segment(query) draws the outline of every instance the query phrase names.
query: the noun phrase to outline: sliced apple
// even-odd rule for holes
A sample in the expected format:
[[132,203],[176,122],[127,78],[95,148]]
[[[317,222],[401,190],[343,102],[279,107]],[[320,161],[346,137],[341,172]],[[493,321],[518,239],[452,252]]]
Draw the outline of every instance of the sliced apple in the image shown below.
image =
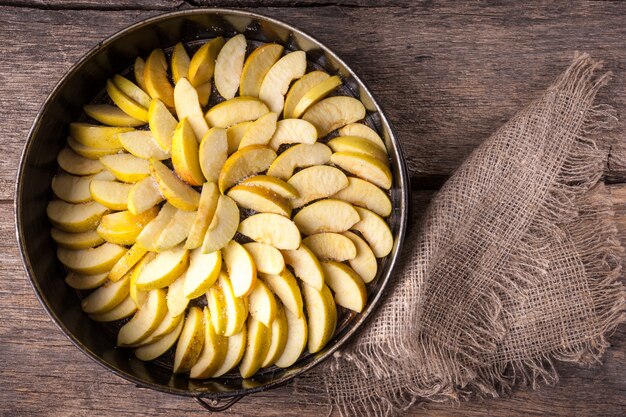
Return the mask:
[[230,278],[222,271],[218,279],[219,284],[222,289],[226,306],[226,312],[227,322],[224,334],[226,336],[231,336],[241,331],[241,328],[245,326],[245,322],[248,315],[248,310],[247,305],[243,298],[237,297],[234,295],[233,288]]
[[224,292],[219,282],[210,287],[206,294],[207,306],[209,308],[212,325],[217,335],[224,335],[228,324],[227,307]]
[[195,186],[201,185],[206,181],[200,167],[199,158],[199,146],[191,126],[185,117],[177,125],[172,142],[172,146],[171,150],[172,156],[172,164],[177,175],[189,184]]
[[279,250],[265,243],[251,242],[243,245],[243,246],[252,258],[258,272],[269,274],[279,274],[285,269],[285,263],[282,255]]
[[202,245],[206,232],[214,216],[216,210],[219,197],[219,191],[217,185],[213,182],[206,182],[202,188],[199,205],[190,231],[186,241],[185,246],[188,249],[196,249]]
[[150,103],[151,98],[145,91],[145,90],[121,75],[115,75],[112,80],[116,87],[118,87],[121,91],[124,94],[141,106],[147,109]]
[[247,96],[258,97],[262,82],[267,73],[280,57],[284,49],[281,45],[271,43],[258,47],[249,55],[244,64],[241,76],[240,87],[240,96]]
[[242,378],[250,378],[260,369],[269,349],[271,341],[271,330],[265,325],[251,316],[247,323],[247,343],[245,352],[240,364],[240,374]]
[[287,92],[292,81],[301,77],[305,74],[307,62],[306,61],[306,55],[304,51],[295,51],[284,56],[275,63],[266,74],[261,85],[259,92],[259,98],[267,104],[271,111],[278,113],[282,112],[284,104],[284,97]]
[[145,63],[144,74],[144,79],[146,90],[152,98],[161,100],[167,107],[172,108],[174,107],[174,99],[173,88],[168,79],[167,70],[168,65],[163,50],[159,49],[156,49],[151,52]]
[[352,97],[344,96],[333,96],[320,101],[313,105],[303,114],[302,118],[312,123],[317,129],[319,137],[323,137],[332,131],[339,128],[362,119],[366,116],[366,111],[364,105],[358,100]]
[[241,140],[238,148],[241,149],[253,145],[267,145],[277,128],[278,113],[270,112],[253,122]]
[[217,280],[222,267],[222,255],[220,251],[216,251],[205,255],[199,248],[192,251],[189,258],[190,260],[188,269],[186,273],[185,281],[183,289],[185,296],[189,299],[195,299],[205,293]]
[[343,307],[359,313],[363,311],[367,302],[367,290],[363,281],[357,273],[351,268],[343,263],[331,261],[322,261],[322,267],[324,271],[326,284],[331,288],[334,293],[334,299],[336,304]]
[[281,179],[286,180],[292,176],[295,169],[317,165],[322,165],[328,163],[331,159],[332,152],[330,148],[324,144],[320,143],[314,143],[312,144],[298,144],[289,148],[283,152],[276,158],[268,169],[267,174]]
[[185,321],[181,319],[173,330],[159,339],[151,343],[136,348],[134,352],[137,358],[143,361],[149,361],[158,358],[171,349],[179,338],[183,328]]
[[189,76],[188,75],[190,63],[190,58],[184,46],[180,41],[174,47],[172,52],[171,59],[171,66],[172,78],[175,85],[181,78]]
[[133,128],[123,127],[114,127],[75,122],[70,124],[70,136],[79,143],[87,147],[102,149],[120,149],[122,146],[117,136],[120,133],[126,132],[134,130]]
[[351,152],[337,152],[332,155],[331,160],[334,164],[347,171],[384,189],[391,189],[392,175],[386,164],[375,158],[364,154]]
[[363,138],[352,136],[340,136],[330,140],[327,145],[335,152],[347,152],[363,154],[377,159],[386,165],[389,165],[389,158],[386,151],[382,151],[379,147],[368,140]]
[[361,220],[352,226],[351,228],[360,232],[371,248],[374,254],[378,259],[386,256],[391,252],[393,245],[393,236],[389,227],[385,220],[373,212],[367,209],[359,207],[355,207]]
[[272,291],[281,301],[285,308],[298,317],[303,316],[303,304],[301,292],[296,280],[289,270],[285,269],[279,274],[259,274],[259,276],[267,285]]
[[203,114],[197,90],[193,86],[186,78],[182,78],[177,81],[174,91],[174,96],[176,111],[179,120],[187,119],[193,130],[196,140],[200,141],[209,129],[209,128]]
[[51,236],[58,245],[70,249],[85,249],[100,245],[104,240],[99,236],[95,230],[91,230],[79,233],[69,233],[56,228],[51,229]]
[[288,337],[288,324],[284,309],[280,303],[277,303],[277,307],[276,316],[271,325],[271,335],[270,344],[266,355],[262,362],[261,367],[265,368],[273,365],[282,355],[286,346]]
[[136,243],[115,263],[109,272],[108,276],[110,280],[114,282],[120,279],[128,272],[143,258],[147,251],[142,245]]
[[121,320],[126,318],[132,315],[136,312],[137,308],[133,301],[130,297],[126,297],[125,299],[111,310],[100,314],[90,314],[89,317],[93,320],[99,322],[109,322]]
[[360,123],[351,123],[339,129],[339,136],[354,136],[362,138],[368,140],[379,148],[383,151],[387,152],[386,147],[383,141],[376,131],[364,124]]
[[247,331],[246,325],[242,329],[239,333],[228,337],[228,342],[226,354],[222,363],[218,370],[217,370],[210,376],[215,378],[223,375],[239,364],[243,357],[246,349]]
[[190,232],[196,213],[193,211],[177,210],[173,217],[164,228],[154,246],[157,251],[162,251],[170,249],[182,242],[187,238]]
[[294,110],[302,97],[315,86],[330,78],[330,75],[322,71],[312,71],[303,76],[295,82],[294,82],[286,96],[284,110],[283,112],[284,118],[294,118]]
[[143,159],[150,159],[152,158],[160,160],[164,160],[170,158],[170,154],[162,149],[156,142],[150,131],[133,131],[119,134],[117,135],[122,145],[127,151],[133,155]]
[[275,365],[281,368],[287,368],[294,364],[300,356],[307,345],[308,335],[308,330],[306,318],[303,314],[297,315],[288,310],[285,310],[285,314],[287,322],[288,338],[282,353],[275,362]]
[[319,291],[305,283],[302,288],[308,320],[308,349],[310,353],[315,353],[323,349],[333,336],[337,323],[337,313],[336,306],[331,293],[327,286],[323,285],[322,290]]
[[156,181],[161,193],[173,206],[182,210],[192,211],[198,208],[200,198],[200,194],[181,180],[161,162],[156,160],[152,159],[149,165],[150,172]]
[[148,161],[142,159],[130,154],[116,154],[112,155],[107,155],[100,158],[101,163],[120,181],[130,183],[135,183],[150,175],[150,169]]
[[236,203],[229,196],[220,195],[216,207],[215,212],[204,238],[202,249],[203,253],[210,253],[222,249],[234,236],[239,225],[240,213]]
[[303,239],[303,243],[314,253],[319,260],[331,260],[341,262],[355,258],[357,253],[356,247],[352,241],[347,237],[337,233],[326,232],[314,234]]
[[104,273],[93,275],[84,275],[71,272],[65,278],[66,284],[75,289],[80,290],[86,290],[98,288],[106,282],[107,282],[108,273]]
[[238,34],[230,39],[224,44],[216,58],[214,76],[215,84],[216,88],[220,95],[226,99],[230,99],[234,97],[239,87],[247,46],[246,37],[242,34]]
[[286,199],[275,193],[265,188],[245,185],[241,184],[233,187],[226,194],[238,203],[240,207],[247,208],[260,213],[275,213],[286,217],[290,217],[291,211],[291,205]]
[[206,112],[205,117],[210,126],[226,128],[245,121],[253,121],[266,114],[270,111],[265,103],[254,97],[240,96],[220,103],[212,107]]
[[319,165],[306,168],[293,175],[287,182],[297,190],[300,197],[291,201],[292,208],[299,208],[312,201],[331,196],[349,185],[347,176],[337,168],[323,165]]
[[150,130],[158,146],[164,151],[169,153],[171,149],[171,146],[175,130],[178,122],[170,112],[163,101],[157,99],[153,99],[149,106],[148,114]]
[[168,310],[165,315],[156,329],[155,329],[144,338],[135,345],[133,347],[146,345],[151,344],[159,340],[170,333],[178,327],[179,323],[184,321],[184,314],[174,315]]
[[349,264],[365,283],[369,283],[376,277],[378,268],[376,258],[371,248],[362,238],[351,232],[348,231],[341,233],[350,239],[354,243],[357,250],[357,254],[353,259],[349,260]]
[[293,117],[297,118],[302,116],[303,113],[313,105],[318,102],[332,92],[336,88],[342,84],[341,78],[336,75],[325,80],[312,88],[304,94],[295,107],[293,111]]
[[[106,85],[106,91],[113,102],[125,113],[132,118],[140,120],[144,123],[148,121],[148,115],[147,108],[123,92],[113,80],[107,80]],[[128,83],[134,85],[133,83],[120,76],[118,78],[123,79],[122,84]],[[139,88],[140,87],[135,86],[143,95],[144,93]]]
[[392,205],[388,195],[378,187],[368,181],[353,177],[348,178],[349,185],[332,196],[333,198],[346,201],[354,205],[366,208],[373,211],[380,216],[385,217],[390,216],[392,209]]
[[286,250],[280,251],[283,255],[286,264],[292,267],[296,276],[301,280],[310,286],[317,289],[321,289],[324,283],[324,278],[320,263],[314,253],[305,245],[301,244],[299,248],[295,250]]
[[100,172],[105,169],[99,160],[89,159],[79,155],[69,148],[65,148],[60,151],[57,157],[57,162],[62,169],[67,172],[74,175],[92,175]]
[[168,251],[159,253],[151,262],[147,264],[137,279],[136,284],[138,289],[146,291],[166,287],[175,281],[186,269],[188,265],[188,251],[181,245]]
[[304,120],[298,119],[285,119],[278,121],[276,129],[268,145],[277,151],[282,144],[302,143],[305,144],[314,144],[317,140],[317,130],[312,124]]
[[190,300],[185,296],[184,291],[184,284],[186,280],[186,273],[183,273],[180,277],[175,280],[168,288],[167,299],[167,303],[168,309],[172,315],[176,316],[180,315],[184,313],[188,305]]
[[215,62],[217,57],[225,42],[223,37],[219,36],[206,42],[203,46],[198,49],[191,59],[188,74],[190,81],[195,87],[210,81],[214,74]]
[[81,301],[81,307],[84,312],[88,314],[101,314],[110,311],[127,298],[129,294],[129,277],[125,275],[124,279],[114,282],[108,281],[94,291]]
[[289,219],[280,215],[272,213],[259,213],[251,216],[243,220],[239,226],[239,232],[257,242],[265,243],[273,246],[279,249],[295,249],[299,247],[301,239],[300,232],[294,223]]
[[82,177],[61,173],[54,176],[52,180],[51,186],[54,193],[57,197],[69,203],[83,203],[92,200],[92,198],[89,192],[89,188],[91,181],[91,177]]
[[299,195],[293,186],[282,180],[268,175],[255,175],[257,176],[250,177],[242,181],[241,185],[260,187],[266,189],[275,193],[288,200],[290,200],[298,197]]
[[245,178],[263,171],[267,170],[276,157],[276,153],[269,147],[258,145],[252,145],[239,150],[228,157],[221,170],[219,175],[218,184],[221,192],[223,193],[228,189]]
[[205,106],[208,104],[212,90],[212,84],[210,81],[195,87],[195,88],[197,92],[200,106]]
[[273,293],[261,280],[257,280],[252,290],[248,295],[249,309],[249,313],[251,317],[269,327],[270,327],[276,316],[277,312],[277,303]]
[[213,327],[209,308],[205,307],[203,310],[204,318],[204,341],[202,350],[195,364],[190,371],[190,377],[200,379],[209,377],[218,370],[225,358],[228,344],[228,339],[216,333]]
[[116,210],[126,210],[128,207],[128,196],[133,186],[133,185],[115,181],[95,180],[91,180],[89,186],[90,195],[93,199],[109,209]]
[[138,214],[150,209],[159,203],[164,199],[154,178],[149,176],[134,184],[129,193],[127,202],[128,210],[133,214]]
[[348,230],[360,220],[358,212],[351,204],[340,200],[330,199],[326,199],[318,201],[307,206],[298,212],[294,218],[295,223],[303,234],[308,235],[324,232],[342,232]]
[[254,122],[250,121],[246,121],[237,124],[230,127],[226,130],[228,143],[228,153],[229,155],[238,150],[241,141],[248,130]]
[[144,125],[145,121],[140,120],[128,115],[118,107],[106,104],[91,104],[83,106],[83,109],[88,116],[108,126],[121,127],[135,127]]
[[148,296],[146,301],[129,322],[124,325],[118,332],[117,346],[131,346],[141,341],[157,328],[167,313],[166,296],[165,290],[161,289],[156,289],[149,292]]
[[217,182],[221,171],[228,157],[228,143],[226,130],[221,128],[214,127],[207,131],[201,141],[199,149],[199,164],[201,172],[207,181]]
[[256,267],[251,256],[243,246],[232,239],[223,249],[222,253],[224,262],[230,278],[233,290],[234,297],[242,297],[248,295],[255,288],[256,276]]
[[54,225],[61,230],[67,232],[84,232],[95,229],[101,218],[108,210],[107,208],[98,203],[93,201],[80,204],[73,204],[58,200],[51,200],[47,207],[47,216]]
[[184,326],[177,343],[173,369],[173,373],[185,373],[189,371],[196,362],[201,352],[204,341],[204,320],[202,310],[196,306],[190,308],[185,321]]
[[130,287],[129,294],[135,305],[139,308],[144,304],[147,299],[149,291],[143,291],[137,288],[136,282],[138,278],[141,274],[144,269],[156,256],[156,252],[148,252],[139,260],[133,268],[130,274]]
[[67,137],[67,144],[72,151],[81,156],[85,158],[92,159],[98,159],[102,157],[102,156],[115,154],[123,150],[123,148],[97,148],[86,146],[82,144],[70,137]]
[[145,93],[146,89],[144,79],[145,62],[141,57],[137,57],[134,64],[133,71],[136,83]]
[[132,245],[136,242],[137,238],[145,226],[157,216],[158,212],[157,208],[144,211],[138,215],[134,215],[128,211],[122,211],[109,214],[103,216],[101,221],[97,228],[97,232],[105,241],[122,245]]
[[155,245],[164,228],[170,223],[177,211],[175,207],[168,203],[165,203],[161,208],[157,215],[151,222],[146,225],[137,238],[136,241],[149,250],[156,251]]

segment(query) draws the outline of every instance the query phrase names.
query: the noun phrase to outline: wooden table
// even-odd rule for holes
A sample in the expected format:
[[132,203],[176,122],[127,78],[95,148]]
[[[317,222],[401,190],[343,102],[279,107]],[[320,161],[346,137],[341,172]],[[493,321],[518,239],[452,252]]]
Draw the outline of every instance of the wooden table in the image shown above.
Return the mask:
[[[17,163],[29,128],[40,105],[64,72],[97,42],[132,23],[163,12],[204,4],[240,7],[281,19],[306,31],[334,49],[370,87],[393,124],[405,150],[414,189],[414,202],[421,211],[425,202],[474,147],[544,89],[565,68],[577,49],[606,61],[606,68],[615,71],[614,80],[601,96],[623,114],[626,108],[626,2],[562,2],[551,4],[467,4],[381,0],[253,0],[196,1],[168,0],[0,0],[0,91],[2,157],[0,163],[0,416],[28,416],[207,415],[194,401],[137,388],[103,369],[77,350],[50,320],[36,299],[23,271],[14,235],[13,201]],[[413,409],[408,415],[433,416],[622,415],[626,414],[626,331],[623,326],[610,338],[613,344],[602,365],[587,370],[560,364],[561,383],[555,387],[541,387],[538,391],[516,390],[509,399],[474,401],[457,406],[429,404]],[[289,390],[282,389],[246,398],[230,410],[228,415],[283,416],[326,416],[328,409],[314,404],[304,408],[293,403]],[[626,176],[626,141],[622,140],[626,127],[623,121],[609,140],[610,154],[606,170],[626,243],[626,185],[619,184]]]

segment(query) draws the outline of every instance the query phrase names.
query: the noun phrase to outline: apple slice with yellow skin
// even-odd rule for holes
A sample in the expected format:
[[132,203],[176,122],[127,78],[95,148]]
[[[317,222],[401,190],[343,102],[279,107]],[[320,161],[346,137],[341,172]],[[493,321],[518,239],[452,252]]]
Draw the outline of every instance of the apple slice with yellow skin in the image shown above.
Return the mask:
[[304,75],[291,86],[286,96],[283,114],[285,119],[294,118],[294,110],[302,97],[315,86],[330,78],[330,75],[322,71],[313,71]]
[[129,294],[129,277],[127,274],[124,278],[116,282],[107,281],[81,301],[81,309],[88,314],[101,314],[111,310],[124,300]]
[[98,159],[102,157],[102,156],[115,154],[123,150],[123,148],[97,148],[89,146],[84,145],[80,143],[71,137],[67,137],[67,144],[72,151],[81,156],[85,158],[92,159]]
[[133,245],[136,241],[143,228],[157,216],[158,212],[158,208],[154,208],[137,215],[134,215],[128,211],[121,211],[109,214],[103,216],[101,221],[97,229],[99,235],[108,242],[124,245]]
[[276,177],[280,179],[287,180],[292,176],[295,169],[317,165],[323,165],[327,163],[331,160],[332,151],[327,145],[320,143],[314,143],[312,144],[298,144],[289,148],[280,154],[272,163],[267,172],[268,175]]
[[322,290],[321,289],[324,283],[324,278],[320,263],[314,253],[305,245],[301,243],[300,247],[295,250],[286,250],[280,251],[283,255],[286,264],[292,267],[296,276],[305,283],[314,288]]
[[228,343],[228,339],[223,336],[217,334],[213,327],[209,308],[205,307],[203,310],[204,320],[204,341],[202,350],[195,364],[190,371],[190,378],[194,378],[201,379],[210,377],[222,364],[226,355]]
[[151,98],[146,92],[145,90],[121,75],[115,75],[112,80],[115,86],[119,88],[121,92],[137,103],[141,106],[147,109],[150,103]]
[[210,108],[206,113],[205,118],[209,125],[215,127],[227,128],[236,124],[247,121],[253,121],[266,114],[270,111],[266,104],[256,97],[240,96],[222,102]]
[[133,70],[134,75],[136,83],[145,93],[146,89],[144,79],[145,62],[142,58],[138,56],[135,60]]
[[62,169],[67,172],[74,175],[82,175],[80,176],[97,174],[105,169],[104,167],[98,159],[94,160],[83,157],[77,154],[72,150],[68,148],[64,148],[57,156],[57,162]]
[[333,96],[322,100],[313,105],[302,115],[302,119],[306,120],[312,123],[317,129],[319,137],[324,137],[332,131],[348,124],[353,123],[364,118],[366,114],[366,110],[362,102],[350,96]]
[[191,59],[188,74],[189,80],[195,87],[210,81],[214,74],[215,62],[217,57],[225,42],[224,38],[220,36],[210,40],[197,50]]
[[252,258],[258,272],[268,274],[279,274],[285,269],[285,263],[282,255],[279,250],[268,244],[256,242],[251,242],[243,244],[243,246]]
[[352,123],[343,127],[338,131],[340,136],[352,136],[359,137],[365,139],[369,141],[380,149],[386,153],[387,152],[386,147],[383,141],[376,131],[364,124],[360,123]]
[[333,336],[337,323],[337,312],[335,303],[332,294],[327,286],[323,285],[321,292],[304,283],[302,289],[308,321],[308,349],[310,353],[315,353],[323,349]]
[[384,189],[390,189],[392,184],[392,176],[391,172],[386,164],[375,158],[364,154],[351,152],[337,152],[332,155],[331,159],[332,163],[345,170]]
[[178,42],[173,49],[171,56],[171,67],[172,77],[175,85],[181,78],[189,76],[188,75],[190,63],[190,58],[184,46],[181,42]]
[[212,325],[217,335],[224,335],[228,324],[227,307],[224,292],[220,284],[216,283],[206,292],[207,306],[209,308]]
[[247,343],[245,352],[240,364],[240,374],[242,378],[250,378],[260,369],[263,362],[268,353],[271,341],[271,329],[262,323],[250,316],[247,322]]
[[361,220],[350,228],[359,231],[364,238],[368,243],[376,257],[381,258],[387,256],[391,251],[393,247],[393,236],[389,227],[385,220],[373,212],[367,209],[359,207],[355,207],[359,215]]
[[129,193],[128,196],[127,206],[129,211],[134,214],[138,214],[150,209],[165,199],[162,195],[154,178],[149,176],[134,184]]
[[149,292],[146,302],[141,306],[137,312],[118,332],[117,343],[118,346],[130,346],[136,344],[144,339],[158,327],[167,313],[166,296],[166,291],[162,289],[156,289]]
[[265,368],[271,366],[280,358],[284,351],[288,337],[288,323],[284,309],[280,303],[277,303],[277,307],[276,316],[271,325],[271,335],[270,344],[266,355],[260,367]]
[[216,210],[219,197],[219,191],[217,185],[213,182],[207,182],[203,184],[200,199],[199,206],[197,211],[185,244],[186,249],[196,249],[202,245],[206,232],[212,220]]
[[247,327],[243,326],[242,330],[238,333],[229,337],[228,338],[228,342],[226,354],[221,365],[210,377],[216,378],[225,374],[239,364],[243,357],[246,349],[247,333]]
[[343,307],[359,313],[363,311],[367,302],[367,290],[363,281],[357,273],[351,268],[343,263],[332,261],[322,261],[322,267],[324,270],[326,284],[331,288],[334,293],[334,299],[336,304]]
[[237,124],[230,127],[226,130],[228,143],[228,153],[229,155],[238,150],[241,141],[248,130],[254,122],[250,121],[246,121]]
[[201,108],[200,98],[196,89],[186,78],[181,78],[176,84],[174,91],[174,96],[176,111],[179,120],[187,119],[193,130],[196,140],[200,141],[209,129]]
[[300,197],[296,189],[292,186],[283,180],[267,175],[257,175],[248,178],[242,181],[241,185],[260,187],[266,189],[275,193],[288,200],[290,200]]
[[306,168],[293,175],[287,182],[297,190],[300,197],[291,201],[292,208],[299,208],[312,201],[319,199],[328,197],[348,186],[348,178],[343,172],[336,168],[323,165],[319,165]]
[[171,150],[172,156],[172,164],[179,177],[191,185],[197,186],[201,185],[206,181],[200,167],[199,158],[199,146],[191,126],[186,118],[183,118],[178,124],[174,133]]
[[190,300],[185,296],[184,291],[184,285],[186,278],[186,273],[183,273],[180,277],[176,279],[173,283],[168,286],[167,301],[168,310],[170,311],[172,315],[176,316],[180,315],[184,313],[188,305]]
[[165,203],[160,209],[156,217],[151,222],[146,225],[137,238],[136,241],[149,250],[156,251],[155,245],[164,228],[168,225],[178,211],[175,207],[168,203]]
[[132,347],[144,346],[155,342],[159,340],[171,332],[178,327],[179,323],[184,321],[184,314],[174,315],[168,310],[158,326],[147,336],[135,345]]
[[239,149],[241,149],[251,145],[267,145],[277,128],[278,114],[273,112],[270,112],[253,122],[243,137],[239,145]]
[[151,343],[136,348],[134,352],[137,358],[143,361],[148,361],[153,360],[161,356],[168,351],[177,341],[182,331],[185,321],[181,319],[173,330],[158,340]]
[[366,139],[352,136],[340,136],[330,140],[327,145],[335,152],[347,152],[363,154],[377,159],[386,165],[389,165],[389,158],[386,151],[382,151],[379,147],[375,145]]
[[308,328],[306,318],[303,314],[299,316],[294,314],[288,310],[285,310],[285,314],[287,322],[287,327],[288,337],[282,353],[274,363],[277,366],[281,368],[288,368],[296,362],[306,347],[308,339]]
[[58,245],[65,248],[77,250],[78,249],[85,249],[100,245],[105,241],[97,234],[96,230],[91,230],[79,233],[69,233],[53,227],[51,230],[51,236]]
[[272,43],[258,47],[249,55],[244,64],[241,76],[239,91],[241,96],[247,96],[258,97],[262,82],[267,73],[280,57],[284,49],[281,45]]
[[[107,92],[112,101],[125,113],[132,118],[140,120],[145,123],[148,121],[148,114],[147,107],[142,106],[142,105],[123,92],[112,80],[107,80],[106,87]],[[130,83],[130,81],[126,80]]]
[[159,253],[151,262],[147,264],[137,279],[136,284],[138,289],[145,291],[162,288],[166,287],[172,283],[187,269],[188,263],[188,251],[181,245],[168,251]]
[[348,180],[349,183],[347,187],[342,189],[332,196],[333,198],[346,201],[356,206],[363,207],[373,211],[377,214],[383,217],[390,216],[392,209],[392,205],[388,195],[377,186],[363,179],[353,177],[349,177]]
[[259,276],[279,299],[280,299],[285,308],[298,317],[303,316],[303,304],[301,292],[296,280],[289,270],[285,269],[279,274],[259,274]]
[[200,198],[200,194],[181,180],[169,169],[161,162],[153,159],[152,159],[149,165],[150,172],[152,176],[156,181],[161,193],[171,205],[182,210],[192,211],[197,210]]
[[216,282],[222,267],[222,255],[220,251],[216,251],[205,255],[199,248],[191,251],[189,266],[186,273],[183,291],[185,296],[189,299],[195,299],[205,293]]
[[91,180],[89,186],[89,190],[91,198],[106,207],[113,210],[127,210],[128,206],[128,196],[133,186],[132,184],[122,183],[116,181],[100,180]]
[[238,34],[230,39],[224,44],[216,58],[214,74],[215,86],[220,95],[226,99],[230,99],[234,97],[239,87],[247,46],[246,37],[242,34]]
[[140,260],[144,258],[147,251],[141,244],[135,243],[116,263],[109,272],[108,276],[110,280],[114,282],[119,280],[137,264]]
[[249,313],[251,317],[269,327],[270,327],[276,316],[277,312],[277,303],[274,295],[266,285],[261,280],[257,280],[252,290],[248,295],[249,309]]
[[163,101],[154,98],[150,103],[148,110],[148,117],[150,130],[158,146],[164,151],[168,153],[170,152],[173,138],[176,127],[178,123],[175,117],[170,112]]
[[76,233],[89,231],[95,229],[104,214],[108,212],[107,208],[98,203],[93,201],[80,204],[73,204],[58,200],[51,200],[47,207],[47,216],[54,226],[63,231]]
[[99,322],[109,322],[121,320],[131,316],[136,312],[137,308],[133,301],[130,297],[126,297],[124,300],[111,310],[104,313],[98,314],[90,314],[89,317],[93,320]]
[[196,213],[192,211],[177,210],[177,212],[163,230],[154,246],[157,251],[162,251],[170,249],[182,242],[187,238],[190,232]]
[[342,84],[341,78],[336,75],[325,80],[312,88],[304,94],[293,110],[293,117],[297,118],[301,117],[303,113],[313,105],[318,102],[332,92],[336,88]]
[[142,159],[130,154],[116,154],[112,155],[107,155],[100,158],[101,163],[120,181],[128,183],[135,183],[150,175],[150,169],[148,161]]
[[349,231],[341,233],[350,239],[354,243],[357,250],[357,253],[355,257],[348,261],[351,267],[361,278],[366,283],[371,282],[376,276],[378,267],[375,255],[370,247],[362,238],[351,232]]
[[88,147],[103,149],[118,149],[122,147],[117,135],[124,132],[132,131],[135,129],[128,127],[114,127],[97,125],[93,125],[86,123],[76,122],[70,124],[70,136],[79,143]]
[[199,150],[199,166],[204,177],[208,181],[217,182],[221,171],[228,157],[228,143],[226,130],[221,128],[213,127],[201,139]]
[[219,174],[218,185],[222,193],[245,178],[266,170],[276,158],[276,152],[267,146],[257,145],[252,145],[239,150],[228,157]]
[[231,336],[240,332],[245,325],[245,322],[248,315],[248,308],[244,298],[235,297],[232,284],[230,279],[225,272],[221,272],[218,281],[224,295],[224,299],[226,306],[226,311],[227,323],[224,332],[224,336]]
[[144,125],[145,121],[140,120],[128,115],[118,107],[106,104],[91,104],[83,106],[83,109],[88,116],[108,126],[121,127],[135,127]]
[[139,308],[144,304],[147,299],[148,291],[143,291],[138,289],[136,285],[136,281],[141,274],[143,270],[156,256],[156,252],[148,252],[143,256],[132,270],[130,277],[130,287],[129,294],[135,305]]
[[170,154],[162,149],[156,142],[150,131],[132,131],[118,134],[118,137],[125,150],[137,157],[148,160],[152,158],[160,160],[164,160],[170,158]]
[[306,55],[304,51],[295,51],[284,56],[275,63],[266,74],[261,85],[259,92],[259,98],[267,104],[271,111],[281,114],[284,104],[284,97],[287,92],[292,81],[301,77],[306,73]]
[[225,266],[230,277],[234,296],[239,297],[247,296],[255,286],[257,272],[256,267],[251,256],[243,246],[232,239],[223,249],[222,254]]
[[272,213],[260,213],[251,216],[243,220],[239,226],[239,232],[257,242],[264,243],[271,245],[278,249],[297,249],[300,245],[301,239],[300,232],[293,221],[283,216]]
[[304,120],[298,119],[284,119],[277,122],[277,127],[268,145],[277,151],[282,144],[300,143],[307,144],[314,144],[317,140],[317,130],[312,124]]
[[151,52],[145,63],[144,74],[144,81],[146,89],[152,98],[161,100],[167,107],[172,108],[174,107],[174,99],[173,88],[168,79],[167,70],[168,65],[162,49],[156,49]]
[[356,257],[357,252],[356,247],[352,241],[347,237],[337,233],[325,232],[323,233],[314,234],[303,239],[303,243],[314,253],[319,260],[331,260],[341,262],[353,259]]
[[205,83],[204,83],[196,87],[195,88],[197,92],[198,96],[199,104],[204,107],[208,104],[212,90],[212,85],[210,81]]
[[340,200],[332,199],[326,199],[318,201],[307,206],[298,212],[294,218],[295,223],[303,234],[308,235],[324,232],[340,232],[347,231],[360,220],[358,212],[351,204]]
[[236,203],[229,196],[220,195],[216,207],[215,212],[204,238],[202,249],[203,253],[210,253],[222,249],[234,236],[239,225],[240,213]]
[[56,197],[69,203],[81,203],[91,201],[92,199],[89,189],[90,183],[92,182],[90,177],[81,177],[63,173],[59,173],[53,177],[51,187]]
[[227,195],[231,197],[240,207],[251,209],[260,213],[275,213],[286,217],[290,217],[291,211],[291,206],[289,202],[279,195],[265,188],[245,185],[241,184],[233,187],[228,191]]
[[83,275],[72,272],[70,272],[65,279],[66,284],[72,288],[79,290],[88,290],[97,288],[107,282],[108,273],[104,273],[93,275]]

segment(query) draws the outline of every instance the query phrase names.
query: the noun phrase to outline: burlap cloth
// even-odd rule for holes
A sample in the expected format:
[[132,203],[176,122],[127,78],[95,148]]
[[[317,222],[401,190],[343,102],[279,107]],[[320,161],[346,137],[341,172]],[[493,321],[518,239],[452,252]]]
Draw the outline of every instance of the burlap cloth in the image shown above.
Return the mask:
[[355,342],[295,385],[302,395],[324,394],[345,416],[386,416],[400,414],[415,402],[457,400],[475,395],[499,396],[518,384],[556,383],[555,360],[587,365],[599,361],[608,344],[606,337],[626,316],[625,287],[619,282],[622,250],[616,235],[611,204],[601,179],[606,155],[596,145],[606,124],[615,118],[611,107],[593,104],[597,92],[610,76],[593,74],[600,66],[586,55],[577,55],[573,63],[540,98],[528,105],[473,152],[434,198],[420,226],[414,224],[405,244],[402,263],[381,307]]

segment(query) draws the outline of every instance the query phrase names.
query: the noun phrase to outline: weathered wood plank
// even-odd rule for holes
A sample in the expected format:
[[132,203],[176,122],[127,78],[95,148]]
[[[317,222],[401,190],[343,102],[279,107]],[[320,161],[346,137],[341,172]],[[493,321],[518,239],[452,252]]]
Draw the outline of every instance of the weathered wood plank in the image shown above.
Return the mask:
[[188,4],[185,0],[124,0],[110,1],[88,0],[0,0],[0,6],[8,6],[49,10],[88,10],[92,9],[99,10],[122,10],[126,9],[165,10],[172,10]]

